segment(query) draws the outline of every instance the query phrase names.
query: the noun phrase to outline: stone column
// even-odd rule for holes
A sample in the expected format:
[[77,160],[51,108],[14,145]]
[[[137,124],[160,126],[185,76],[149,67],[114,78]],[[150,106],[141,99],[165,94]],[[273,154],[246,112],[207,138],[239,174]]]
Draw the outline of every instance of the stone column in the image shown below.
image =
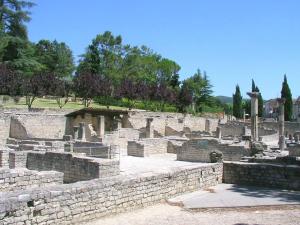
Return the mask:
[[147,118],[146,131],[146,138],[154,138],[154,129],[152,124],[153,120],[153,118]]
[[258,97],[260,93],[258,92],[248,92],[250,93],[246,93],[251,97],[251,131],[252,141],[256,142],[257,140],[258,142]]
[[221,129],[222,128],[218,127],[216,129],[216,137],[217,139],[221,139],[222,138],[222,134]]
[[79,131],[79,126],[73,126],[73,139],[76,140],[80,137],[78,135]]
[[208,119],[206,119],[205,124],[205,131],[209,133],[211,133],[211,121]]
[[121,118],[117,118],[115,119],[117,123],[117,130],[120,130],[122,127],[122,119]]
[[105,117],[103,116],[99,116],[97,117],[98,123],[98,134],[100,138],[104,137],[105,131]]
[[245,124],[246,118],[246,112],[244,108],[243,113],[243,121]]
[[277,101],[279,105],[279,121],[278,119],[279,127],[279,146],[280,150],[284,150],[286,146],[285,147],[285,142],[284,125],[285,125],[284,110],[285,99],[283,98],[278,98]]
[[87,140],[86,139],[85,132],[85,123],[84,122],[80,122],[79,125],[79,131],[78,138],[83,141]]

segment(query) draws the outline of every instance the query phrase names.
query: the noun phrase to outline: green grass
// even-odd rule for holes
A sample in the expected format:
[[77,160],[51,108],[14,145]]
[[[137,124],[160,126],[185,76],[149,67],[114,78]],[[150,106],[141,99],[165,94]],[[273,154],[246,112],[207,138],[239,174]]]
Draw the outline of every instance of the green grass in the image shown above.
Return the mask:
[[[44,108],[59,109],[59,107],[55,99],[50,99],[38,98],[36,99],[35,99],[32,105],[32,108]],[[18,103],[15,103],[12,101],[11,100],[4,103],[3,102],[3,107],[6,108],[25,108],[29,107],[25,104],[25,99],[23,96]],[[63,109],[71,109],[76,110],[84,108],[84,106],[81,101],[76,101],[78,102],[69,102],[65,105],[64,105]],[[88,107],[99,108],[106,108],[106,106],[101,105],[97,103],[93,103]],[[110,106],[111,109],[124,109],[124,107],[114,106]]]

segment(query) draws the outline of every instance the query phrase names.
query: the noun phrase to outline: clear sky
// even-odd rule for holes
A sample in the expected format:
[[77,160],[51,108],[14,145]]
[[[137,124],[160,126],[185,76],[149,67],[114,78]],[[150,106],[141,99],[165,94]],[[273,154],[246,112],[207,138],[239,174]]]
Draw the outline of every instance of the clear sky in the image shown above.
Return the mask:
[[294,97],[300,96],[300,0],[294,0],[34,0],[38,4],[32,10],[32,20],[28,25],[30,39],[35,42],[41,39],[64,41],[70,46],[74,53],[75,57],[83,53],[86,47],[96,35],[107,30],[112,31],[115,35],[120,34],[123,38],[124,43],[134,45],[146,45],[163,56],[174,60],[181,66],[180,77],[183,79],[194,74],[197,69],[205,70],[210,78],[214,87],[214,94],[231,96],[235,89],[235,85],[239,83],[243,96],[251,87],[251,79],[254,78],[265,99],[279,97],[284,73],[286,74]]

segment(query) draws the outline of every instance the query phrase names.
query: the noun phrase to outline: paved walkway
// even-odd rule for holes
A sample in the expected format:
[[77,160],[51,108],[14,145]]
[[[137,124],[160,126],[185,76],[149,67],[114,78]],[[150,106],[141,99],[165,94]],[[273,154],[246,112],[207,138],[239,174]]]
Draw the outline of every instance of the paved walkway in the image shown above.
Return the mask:
[[199,191],[188,194],[183,195],[170,199],[168,202],[175,205],[183,205],[184,208],[188,209],[219,208],[244,207],[263,206],[286,205],[300,204],[300,192],[281,190],[272,189],[255,187],[234,185],[230,184],[221,184],[217,186],[210,188],[205,191]]

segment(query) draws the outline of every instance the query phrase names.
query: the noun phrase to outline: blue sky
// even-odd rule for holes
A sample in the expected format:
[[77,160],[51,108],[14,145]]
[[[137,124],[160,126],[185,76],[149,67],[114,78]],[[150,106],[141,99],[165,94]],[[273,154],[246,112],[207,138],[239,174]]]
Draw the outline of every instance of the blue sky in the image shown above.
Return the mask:
[[181,79],[193,75],[198,68],[206,71],[210,78],[214,87],[214,94],[231,96],[235,89],[236,84],[240,85],[243,95],[250,90],[252,77],[256,81],[265,99],[279,97],[284,73],[286,74],[294,97],[300,96],[300,12],[300,1],[296,0],[161,0],[46,0],[36,0],[37,5],[32,10],[32,20],[28,25],[30,39],[35,42],[41,39],[64,41],[70,46],[76,56],[82,54],[87,46],[96,35],[108,30],[123,37],[124,43],[134,45],[146,45],[163,56],[176,61],[181,67],[180,75]]

